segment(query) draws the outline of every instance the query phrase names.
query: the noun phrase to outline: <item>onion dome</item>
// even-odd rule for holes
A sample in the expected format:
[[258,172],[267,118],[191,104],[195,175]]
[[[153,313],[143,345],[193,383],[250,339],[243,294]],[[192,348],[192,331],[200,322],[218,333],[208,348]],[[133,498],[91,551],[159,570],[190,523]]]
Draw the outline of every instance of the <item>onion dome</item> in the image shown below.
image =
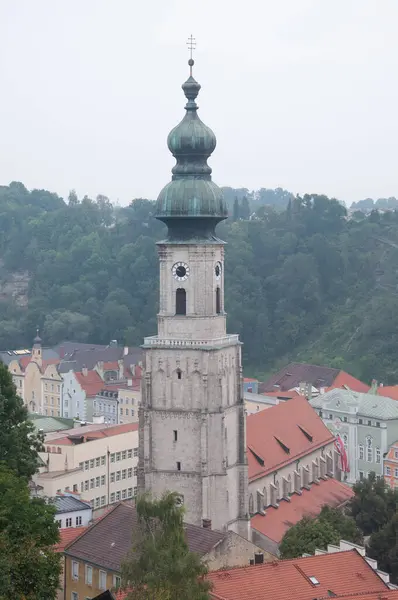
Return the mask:
[[42,340],[39,335],[39,330],[37,327],[36,334],[36,335],[34,339],[34,345],[40,345],[42,344]]
[[[212,170],[206,162],[216,147],[216,137],[212,130],[201,121],[197,113],[198,107],[195,101],[201,87],[199,83],[190,75],[189,79],[181,86],[188,101],[185,107],[186,113],[183,119],[170,133],[167,140],[168,148],[176,159],[176,164],[172,170],[172,181],[163,188],[158,197],[155,217],[167,224],[169,230],[168,235],[169,239],[213,238],[215,225],[220,221],[227,218],[227,210],[221,189],[211,179]],[[191,68],[193,64],[192,58],[189,63]]]

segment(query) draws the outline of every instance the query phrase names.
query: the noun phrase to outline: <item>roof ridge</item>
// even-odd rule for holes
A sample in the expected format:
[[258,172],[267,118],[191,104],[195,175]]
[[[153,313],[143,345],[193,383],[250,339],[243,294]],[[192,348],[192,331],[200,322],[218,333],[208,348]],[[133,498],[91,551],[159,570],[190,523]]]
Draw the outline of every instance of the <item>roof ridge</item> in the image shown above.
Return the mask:
[[319,560],[325,559],[325,557],[336,556],[345,554],[350,553],[355,553],[367,564],[370,569],[374,572],[373,568],[368,564],[364,557],[358,552],[356,548],[351,549],[342,551],[334,553],[328,553],[317,555],[313,555],[298,557],[287,559],[277,559],[260,564],[240,566],[235,566],[227,569],[223,569],[223,568],[210,572],[209,575],[216,575],[224,573],[233,572],[237,570],[248,570],[246,569],[255,570],[259,570],[263,568],[274,566],[278,566],[280,564],[294,563],[296,561],[304,561],[315,558]]

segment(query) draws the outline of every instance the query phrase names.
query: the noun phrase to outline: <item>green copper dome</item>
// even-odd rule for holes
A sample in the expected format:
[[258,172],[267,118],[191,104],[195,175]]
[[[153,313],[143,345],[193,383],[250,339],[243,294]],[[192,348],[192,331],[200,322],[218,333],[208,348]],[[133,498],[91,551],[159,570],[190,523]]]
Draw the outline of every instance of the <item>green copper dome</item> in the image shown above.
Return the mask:
[[196,237],[213,238],[215,225],[220,221],[227,218],[227,210],[221,189],[211,179],[211,169],[206,162],[216,147],[216,138],[212,130],[201,121],[197,114],[198,107],[195,100],[201,87],[191,75],[182,87],[188,100],[185,107],[186,114],[182,121],[170,132],[167,142],[170,151],[176,159],[176,164],[172,170],[172,181],[163,188],[158,197],[155,216],[167,224],[169,231],[169,239],[177,238],[181,239]]

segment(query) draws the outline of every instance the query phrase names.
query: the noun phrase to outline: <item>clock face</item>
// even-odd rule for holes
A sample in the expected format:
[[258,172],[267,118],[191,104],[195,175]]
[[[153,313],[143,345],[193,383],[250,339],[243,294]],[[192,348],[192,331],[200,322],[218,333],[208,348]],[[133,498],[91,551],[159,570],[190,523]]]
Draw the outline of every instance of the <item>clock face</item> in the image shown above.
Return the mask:
[[215,276],[217,280],[219,280],[221,276],[221,264],[219,261],[215,266]]
[[177,281],[185,281],[189,276],[190,271],[189,267],[186,263],[182,262],[178,262],[174,264],[172,268],[172,272],[174,277]]

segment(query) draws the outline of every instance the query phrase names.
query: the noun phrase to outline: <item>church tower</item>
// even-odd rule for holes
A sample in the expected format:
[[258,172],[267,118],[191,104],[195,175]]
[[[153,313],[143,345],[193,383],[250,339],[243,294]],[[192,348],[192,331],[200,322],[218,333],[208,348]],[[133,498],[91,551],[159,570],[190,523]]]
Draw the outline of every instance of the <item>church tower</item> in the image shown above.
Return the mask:
[[248,481],[245,432],[245,414],[242,385],[241,346],[237,335],[226,334],[226,315],[224,311],[224,242],[215,236],[216,224],[227,218],[227,208],[220,189],[212,180],[207,160],[216,147],[215,134],[198,117],[196,99],[201,87],[192,76],[193,59],[189,60],[191,75],[182,87],[187,100],[185,118],[168,134],[168,148],[177,161],[172,171],[172,181],[163,188],[158,197],[155,216],[168,226],[167,238],[158,243],[160,270],[160,305],[157,335],[144,339],[145,363],[140,414],[140,432],[138,482],[140,491],[150,491],[155,498],[167,491],[177,491],[185,507],[187,522],[223,530],[231,529],[244,537],[249,538],[249,522],[247,500]]

